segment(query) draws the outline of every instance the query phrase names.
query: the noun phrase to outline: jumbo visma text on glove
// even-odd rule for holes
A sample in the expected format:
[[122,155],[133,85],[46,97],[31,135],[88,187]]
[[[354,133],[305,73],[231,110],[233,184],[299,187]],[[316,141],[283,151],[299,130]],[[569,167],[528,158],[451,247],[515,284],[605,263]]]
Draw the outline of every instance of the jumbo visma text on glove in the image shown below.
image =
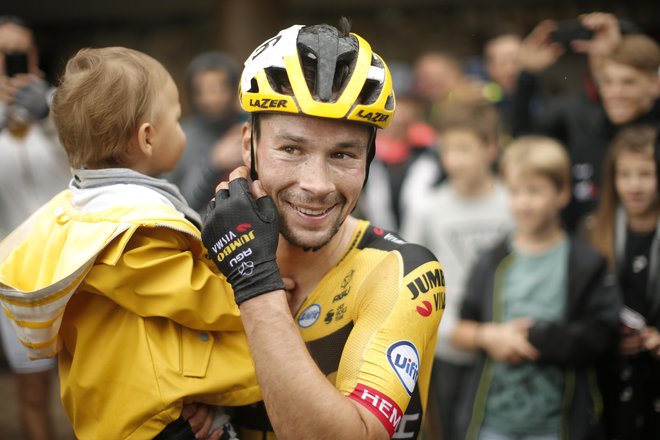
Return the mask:
[[255,201],[250,192],[246,179],[240,178],[231,181],[228,189],[221,189],[211,203],[202,231],[202,240],[208,251],[209,257],[226,277],[234,291],[236,303],[239,304],[251,298],[272,291],[285,289],[275,258],[279,234],[280,220],[272,199],[267,195]]

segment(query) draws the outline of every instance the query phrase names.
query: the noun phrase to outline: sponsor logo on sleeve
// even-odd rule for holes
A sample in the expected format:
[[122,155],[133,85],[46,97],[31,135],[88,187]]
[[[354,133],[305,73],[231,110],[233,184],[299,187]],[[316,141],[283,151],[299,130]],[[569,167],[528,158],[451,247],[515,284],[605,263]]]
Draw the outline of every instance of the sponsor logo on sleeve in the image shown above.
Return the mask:
[[429,270],[422,273],[413,280],[407,286],[412,295],[412,299],[415,300],[419,295],[428,293],[438,287],[445,287],[445,282],[444,275],[441,269],[436,268],[433,270]]
[[335,323],[343,319],[345,314],[347,310],[347,306],[343,303],[338,306],[336,310],[331,308],[326,314],[324,321],[326,324],[330,324],[334,321]]
[[310,327],[316,323],[319,318],[321,314],[321,306],[318,304],[312,304],[302,311],[298,317],[297,322],[299,327],[304,328]]
[[421,305],[417,306],[416,310],[422,317],[426,317],[430,316],[433,310],[433,308],[432,304],[428,301],[424,300]]
[[324,319],[324,321],[327,325],[328,324],[332,323],[334,315],[335,314],[334,309],[332,309],[328,311]]
[[416,437],[420,430],[421,419],[421,413],[417,412],[417,413],[408,414],[404,414],[400,424],[396,432],[392,435],[392,439],[411,439]]
[[401,245],[406,243],[406,241],[395,235],[391,233],[387,233],[384,237],[384,239],[391,242],[396,244]]
[[411,274],[412,281],[405,283],[411,295],[411,299],[415,302],[417,313],[423,317],[429,317],[435,311],[444,310],[445,306],[445,290],[444,292],[445,281],[443,272],[440,268],[436,267],[429,270],[417,270]]
[[371,411],[382,423],[388,432],[391,438],[402,420],[403,412],[396,402],[384,394],[370,387],[358,383],[353,391],[348,397],[358,402]]
[[387,350],[387,357],[390,365],[397,375],[408,394],[412,395],[418,376],[420,363],[418,351],[412,342],[405,340],[393,343]]
[[350,270],[346,275],[342,281],[340,286],[342,290],[337,294],[333,298],[333,304],[341,300],[347,296],[350,292],[351,288],[350,284],[352,280],[355,270]]

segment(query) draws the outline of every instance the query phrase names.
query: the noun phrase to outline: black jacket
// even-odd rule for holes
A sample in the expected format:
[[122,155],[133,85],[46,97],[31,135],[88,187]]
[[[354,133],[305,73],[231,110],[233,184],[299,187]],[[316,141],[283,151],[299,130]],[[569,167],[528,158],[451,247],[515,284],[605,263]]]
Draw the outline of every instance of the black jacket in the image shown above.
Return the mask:
[[[566,315],[564,321],[536,324],[530,329],[529,340],[540,352],[538,363],[555,365],[565,369],[565,386],[562,413],[562,439],[583,439],[598,438],[600,431],[599,419],[602,405],[594,365],[615,343],[621,305],[614,275],[608,274],[606,261],[593,249],[577,238],[571,238],[570,251],[568,259],[568,280],[566,304]],[[506,240],[483,256],[473,269],[468,281],[465,295],[461,310],[461,319],[483,322],[499,322],[502,317],[493,315],[500,301],[500,272],[506,268],[506,259],[511,254]],[[459,426],[463,426],[468,438],[475,438],[482,419],[489,385],[486,372],[494,367],[495,362],[482,352],[466,383],[466,391],[459,410]]]

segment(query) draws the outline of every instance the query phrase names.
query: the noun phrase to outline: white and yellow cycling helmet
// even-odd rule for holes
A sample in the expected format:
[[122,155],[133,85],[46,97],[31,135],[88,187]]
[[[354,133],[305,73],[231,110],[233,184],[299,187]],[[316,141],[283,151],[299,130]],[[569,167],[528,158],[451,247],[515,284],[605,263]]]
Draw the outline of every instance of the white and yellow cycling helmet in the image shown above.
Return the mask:
[[374,159],[376,128],[386,128],[390,123],[395,110],[395,99],[390,72],[383,60],[371,50],[370,44],[356,34],[348,32],[349,22],[343,18],[341,25],[345,30],[340,30],[328,25],[303,26],[295,25],[283,30],[257,47],[245,62],[239,86],[239,97],[242,108],[253,115],[251,143],[251,177],[257,179],[255,162],[254,133],[256,115],[267,112],[281,112],[352,121],[373,127],[367,158],[365,181],[368,176],[370,163]]
[[356,34],[346,32],[343,36],[340,31],[330,25],[303,26],[295,25],[282,31],[259,46],[246,60],[239,87],[239,95],[242,108],[249,113],[270,112],[282,112],[353,121],[367,124],[379,128],[389,126],[395,107],[395,101],[390,72],[381,58],[371,50],[370,44]]

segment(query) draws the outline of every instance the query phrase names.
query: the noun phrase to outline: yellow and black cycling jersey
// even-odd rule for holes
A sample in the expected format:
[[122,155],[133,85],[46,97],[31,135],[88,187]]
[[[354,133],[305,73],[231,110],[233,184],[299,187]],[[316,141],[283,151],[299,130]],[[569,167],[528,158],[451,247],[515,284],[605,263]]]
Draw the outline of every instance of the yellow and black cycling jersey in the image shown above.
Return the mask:
[[[406,242],[396,235],[361,221],[347,251],[339,263],[326,275],[314,291],[304,301],[294,318],[309,351],[320,369],[339,391],[370,410],[383,424],[393,438],[416,438],[421,428],[426,405],[437,331],[444,308],[445,298],[444,275],[440,265],[431,252],[421,246]],[[275,439],[263,405],[259,404],[236,408],[235,423],[241,427],[241,439]]]

